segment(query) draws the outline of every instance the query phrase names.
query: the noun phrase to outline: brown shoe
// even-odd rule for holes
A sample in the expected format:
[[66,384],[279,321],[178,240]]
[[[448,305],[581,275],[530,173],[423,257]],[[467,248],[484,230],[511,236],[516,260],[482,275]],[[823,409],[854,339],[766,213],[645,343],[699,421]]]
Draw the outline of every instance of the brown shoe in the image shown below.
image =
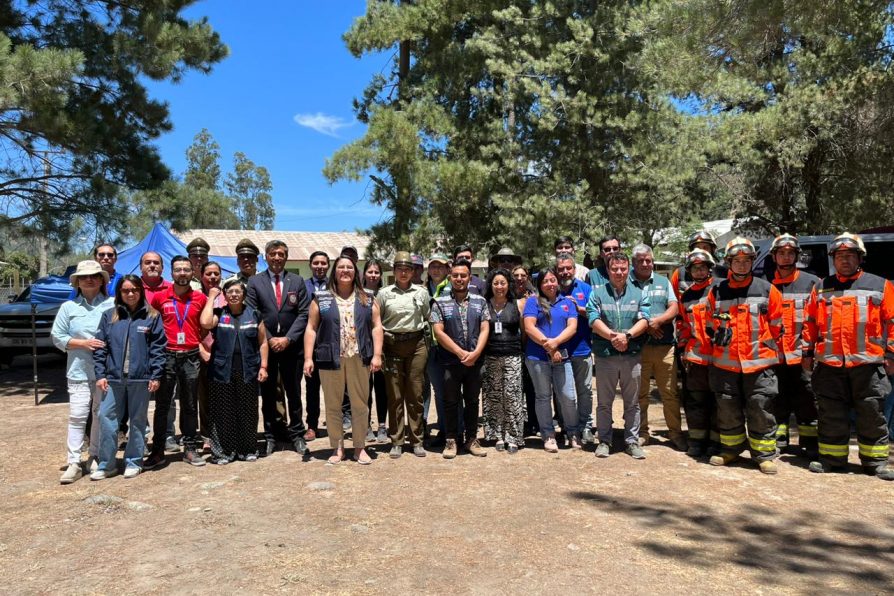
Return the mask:
[[463,447],[472,455],[478,457],[483,457],[487,456],[487,452],[481,447],[477,439],[472,440],[467,442]]
[[443,458],[448,459],[452,459],[456,457],[457,453],[457,447],[455,439],[447,439],[444,449],[442,453]]
[[315,430],[311,428],[309,428],[306,432],[304,437],[306,442],[310,442],[315,440],[317,437]]

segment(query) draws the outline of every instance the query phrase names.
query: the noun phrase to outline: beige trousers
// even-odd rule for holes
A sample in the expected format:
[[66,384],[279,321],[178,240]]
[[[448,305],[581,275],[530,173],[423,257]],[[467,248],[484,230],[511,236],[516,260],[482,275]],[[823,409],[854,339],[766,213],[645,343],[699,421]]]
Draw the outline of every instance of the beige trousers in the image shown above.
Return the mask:
[[650,377],[654,377],[662,402],[665,420],[671,437],[682,436],[682,427],[681,406],[677,384],[677,373],[673,345],[660,345],[646,344],[641,351],[642,366],[641,381],[639,393],[639,399],[641,414],[640,436],[645,436],[649,435],[648,416],[649,397],[651,390]]
[[352,442],[355,449],[365,448],[369,414],[368,403],[370,373],[368,367],[364,366],[359,355],[355,355],[349,358],[342,358],[340,370],[320,370],[320,380],[324,396],[326,423],[330,447],[336,448],[343,439],[342,412],[343,397],[346,387],[350,399],[352,427]]

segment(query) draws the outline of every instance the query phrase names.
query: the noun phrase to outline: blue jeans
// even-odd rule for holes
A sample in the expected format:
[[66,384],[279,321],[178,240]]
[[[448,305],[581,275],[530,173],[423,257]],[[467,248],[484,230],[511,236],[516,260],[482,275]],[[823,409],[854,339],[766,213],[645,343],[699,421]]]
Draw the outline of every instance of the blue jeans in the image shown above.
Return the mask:
[[889,376],[888,378],[892,385],[892,390],[886,398],[884,402],[884,406],[883,408],[884,414],[888,422],[889,436],[890,441],[894,441],[894,376]]
[[535,408],[541,435],[544,440],[554,435],[554,431],[551,404],[554,390],[565,424],[564,430],[567,437],[580,435],[574,378],[571,361],[567,361],[559,363],[526,359],[526,365],[529,371],[535,390]]
[[125,466],[141,468],[143,460],[150,394],[148,390],[148,381],[110,381],[109,387],[100,404],[99,415],[101,426],[101,434],[98,458],[98,469],[105,470],[114,468],[118,442],[117,432],[125,411],[128,415],[129,433],[124,455]]
[[581,431],[587,428],[591,428],[593,424],[592,363],[592,356],[586,356],[584,357],[572,357],[571,362],[577,399],[577,408],[579,425],[578,427]]

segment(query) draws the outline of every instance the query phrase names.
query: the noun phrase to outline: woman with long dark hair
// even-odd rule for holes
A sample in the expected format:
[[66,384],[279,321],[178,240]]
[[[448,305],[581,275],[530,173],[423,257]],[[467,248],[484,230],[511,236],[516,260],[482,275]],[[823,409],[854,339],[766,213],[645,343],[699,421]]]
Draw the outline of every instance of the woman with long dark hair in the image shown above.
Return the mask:
[[317,290],[311,303],[307,327],[304,337],[304,374],[310,377],[315,367],[319,369],[323,388],[329,441],[334,452],[328,462],[335,465],[345,458],[342,424],[342,400],[346,387],[351,402],[352,436],[355,462],[368,465],[372,461],[365,449],[368,414],[369,375],[381,368],[383,333],[378,307],[372,292],[362,287],[357,268],[352,258],[342,255],[334,261],[327,290]]
[[526,408],[522,384],[523,340],[524,333],[521,314],[524,308],[524,300],[517,300],[512,290],[513,284],[510,273],[504,269],[497,269],[490,272],[486,281],[485,297],[490,311],[490,334],[485,350],[484,374],[482,387],[484,422],[484,439],[496,441],[496,450],[515,454],[524,443],[524,426],[526,419]]
[[[379,370],[371,374],[371,379],[369,391],[368,405],[371,413],[373,401],[373,391],[375,395],[375,404],[378,426],[377,433],[372,434],[371,415],[368,421],[370,430],[368,434],[368,440],[374,440],[379,443],[384,443],[388,441],[386,421],[387,413],[387,397],[384,373]],[[377,294],[382,285],[383,266],[381,261],[371,258],[366,261],[363,272],[363,288]]]
[[122,277],[116,288],[114,308],[103,313],[96,338],[106,344],[94,351],[93,357],[98,389],[104,393],[99,410],[101,430],[97,470],[91,474],[91,480],[101,480],[117,474],[116,455],[118,430],[126,416],[129,432],[124,454],[124,478],[136,477],[142,470],[150,395],[158,389],[164,371],[166,338],[160,314],[148,304],[141,278],[130,273]]
[[575,303],[570,299],[561,295],[556,271],[550,267],[539,272],[537,278],[538,295],[529,297],[526,301],[523,314],[525,331],[528,338],[525,351],[526,363],[534,385],[536,396],[535,408],[540,431],[546,451],[553,453],[558,451],[554,430],[551,403],[555,391],[566,427],[565,436],[578,438],[576,396],[573,373],[566,343],[575,335],[577,324],[577,311]]

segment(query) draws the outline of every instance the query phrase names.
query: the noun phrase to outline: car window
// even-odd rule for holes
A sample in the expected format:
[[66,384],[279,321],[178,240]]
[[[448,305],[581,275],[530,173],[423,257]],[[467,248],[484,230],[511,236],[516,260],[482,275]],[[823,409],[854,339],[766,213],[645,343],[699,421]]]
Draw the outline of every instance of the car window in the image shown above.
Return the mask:
[[871,242],[866,244],[867,255],[861,267],[866,271],[890,280],[894,279],[894,242]]

